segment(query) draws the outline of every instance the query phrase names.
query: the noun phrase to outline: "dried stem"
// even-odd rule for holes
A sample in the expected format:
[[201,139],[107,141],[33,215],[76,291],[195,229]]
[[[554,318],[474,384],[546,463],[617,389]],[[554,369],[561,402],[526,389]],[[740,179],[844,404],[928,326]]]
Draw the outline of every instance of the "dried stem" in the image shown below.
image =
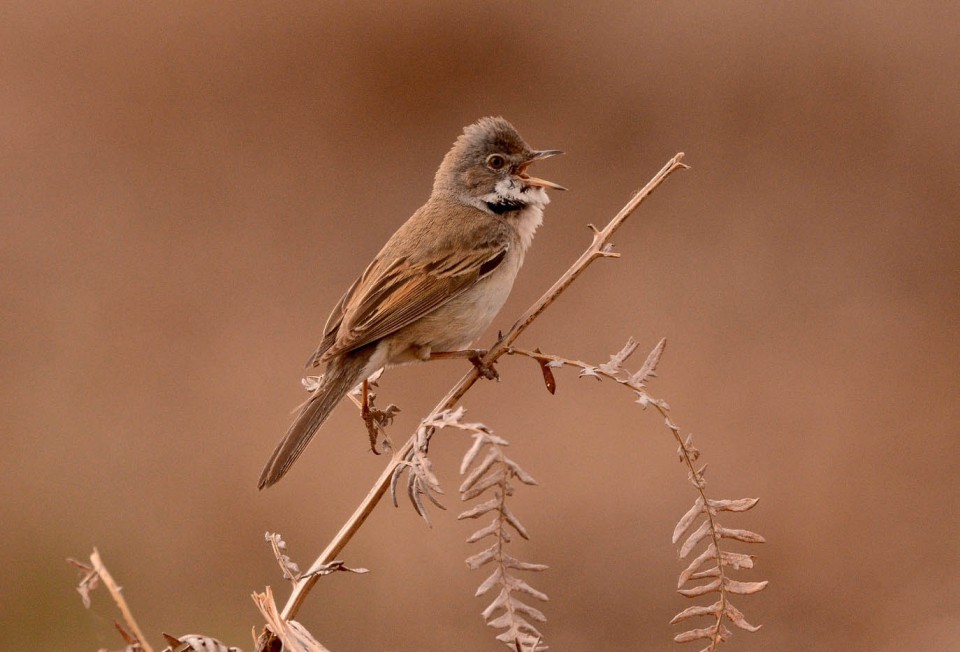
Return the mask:
[[146,652],[154,652],[133,616],[122,594],[121,589],[103,563],[98,551],[95,547],[90,557],[91,565],[117,605],[126,623],[136,637],[141,648]]
[[[689,167],[682,162],[683,153],[678,153],[641,189],[630,200],[601,231],[591,224],[594,240],[572,265],[519,319],[511,328],[488,352],[482,361],[484,366],[492,366],[531,323],[597,258],[618,257],[611,250],[610,237],[647,197],[672,173]],[[336,558],[373,510],[389,487],[394,473],[415,445],[416,439],[414,434],[396,451],[364,499],[306,573],[304,578],[297,582],[281,613],[283,620],[289,620],[294,617],[319,577],[312,572]],[[473,368],[456,383],[436,406],[427,419],[453,407],[480,377],[477,368]]]

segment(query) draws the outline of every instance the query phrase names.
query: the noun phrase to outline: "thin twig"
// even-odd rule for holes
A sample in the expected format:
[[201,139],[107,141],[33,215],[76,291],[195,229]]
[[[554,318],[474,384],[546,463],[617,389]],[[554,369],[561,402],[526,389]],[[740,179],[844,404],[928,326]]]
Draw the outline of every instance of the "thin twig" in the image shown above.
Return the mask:
[[136,637],[141,648],[146,652],[154,652],[132,614],[121,592],[121,589],[103,563],[98,551],[95,547],[90,557],[90,560],[93,568],[99,576],[104,585],[108,590],[123,616],[125,621]]
[[[572,265],[519,319],[503,337],[490,349],[482,361],[484,366],[490,367],[505,353],[527,327],[597,258],[619,256],[610,250],[609,241],[612,235],[648,196],[672,173],[689,167],[682,162],[683,153],[678,153],[638,192],[601,231],[591,224],[594,240]],[[387,465],[364,499],[306,573],[304,578],[297,582],[281,613],[283,620],[293,619],[307,595],[319,578],[312,572],[335,559],[368,517],[389,487],[393,475],[398,466],[405,463],[405,459],[417,440],[414,434],[401,447],[395,450]],[[444,410],[451,409],[481,376],[475,366],[453,386],[428,416],[428,420]]]

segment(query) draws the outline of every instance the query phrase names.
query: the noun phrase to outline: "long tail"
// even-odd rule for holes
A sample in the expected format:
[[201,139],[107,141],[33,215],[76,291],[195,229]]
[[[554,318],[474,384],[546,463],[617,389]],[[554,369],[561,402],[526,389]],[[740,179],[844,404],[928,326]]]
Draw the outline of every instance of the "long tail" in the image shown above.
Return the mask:
[[368,353],[343,358],[335,364],[329,365],[320,386],[311,396],[300,410],[263,470],[258,485],[260,489],[271,486],[280,480],[297,459],[336,406],[346,394],[364,378],[365,367],[370,357]]

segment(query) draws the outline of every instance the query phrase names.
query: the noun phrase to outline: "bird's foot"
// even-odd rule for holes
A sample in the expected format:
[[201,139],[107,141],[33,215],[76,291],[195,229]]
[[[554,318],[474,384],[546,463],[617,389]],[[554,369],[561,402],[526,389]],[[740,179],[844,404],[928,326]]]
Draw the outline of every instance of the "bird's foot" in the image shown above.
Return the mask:
[[493,365],[485,364],[482,359],[488,351],[484,350],[479,350],[472,355],[468,356],[468,360],[474,365],[481,376],[486,379],[499,381],[500,379],[499,373]]
[[385,428],[391,424],[395,416],[401,409],[392,403],[382,410],[374,406],[375,394],[369,390],[369,383],[365,380],[363,384],[361,408],[361,415],[368,433],[371,450],[376,455],[381,454],[377,447],[381,434],[389,442]]
[[485,364],[481,359],[486,355],[488,351],[484,349],[464,349],[462,350],[450,351],[430,352],[428,360],[462,358],[466,358],[475,366],[479,374],[486,379],[495,380],[499,380],[499,374],[495,368],[491,365]]

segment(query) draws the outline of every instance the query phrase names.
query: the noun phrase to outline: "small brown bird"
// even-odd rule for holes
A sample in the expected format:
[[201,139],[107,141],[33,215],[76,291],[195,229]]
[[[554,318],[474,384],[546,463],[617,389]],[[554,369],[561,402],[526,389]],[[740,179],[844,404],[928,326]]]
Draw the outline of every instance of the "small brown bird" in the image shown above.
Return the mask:
[[508,121],[498,117],[486,117],[467,127],[444,158],[436,174],[431,197],[394,234],[340,300],[326,321],[321,342],[307,366],[326,365],[322,380],[300,410],[262,472],[258,487],[273,486],[288,470],[335,407],[349,391],[382,367],[426,360],[459,351],[473,342],[489,325],[506,300],[549,201],[545,188],[564,190],[560,185],[527,175],[527,168],[532,162],[562,153],[556,150],[532,150]]

